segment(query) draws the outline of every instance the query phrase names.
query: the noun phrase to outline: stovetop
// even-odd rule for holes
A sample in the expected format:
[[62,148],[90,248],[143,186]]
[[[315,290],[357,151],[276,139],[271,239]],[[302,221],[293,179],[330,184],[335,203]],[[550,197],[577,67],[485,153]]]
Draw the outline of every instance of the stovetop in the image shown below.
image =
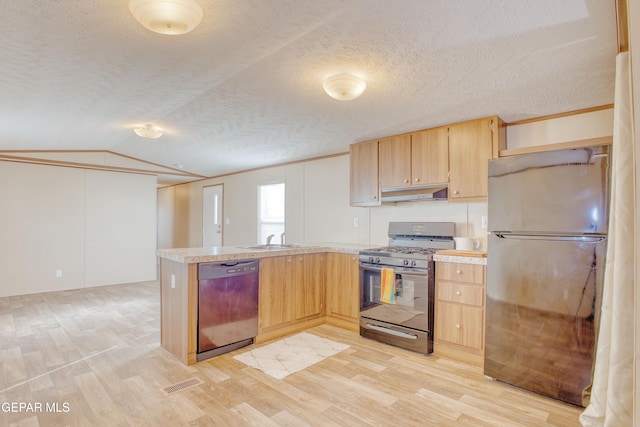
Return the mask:
[[454,223],[430,223],[426,222],[414,223],[391,222],[389,226],[389,246],[359,251],[359,258],[362,263],[377,264],[381,266],[391,266],[427,268],[437,249],[454,249]]
[[385,246],[387,247],[374,248],[366,250],[360,252],[360,254],[375,255],[394,256],[415,255],[422,256],[426,256],[434,254],[437,249],[435,248],[414,247],[396,246]]
[[361,263],[377,264],[381,267],[395,267],[418,268],[428,268],[429,263],[432,259],[436,249],[432,248],[400,247],[390,246],[386,247],[376,248],[359,252],[359,259]]

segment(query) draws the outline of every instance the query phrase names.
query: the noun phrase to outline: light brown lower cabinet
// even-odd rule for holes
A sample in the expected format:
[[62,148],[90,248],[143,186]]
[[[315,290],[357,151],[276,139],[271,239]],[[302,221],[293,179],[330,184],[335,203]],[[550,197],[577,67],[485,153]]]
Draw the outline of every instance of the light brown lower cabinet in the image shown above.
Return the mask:
[[328,253],[327,258],[326,278],[327,304],[326,312],[327,318],[327,323],[331,324],[355,331],[359,331],[359,316],[360,302],[359,279],[359,261],[358,256],[353,254],[333,253]]
[[325,286],[325,282],[326,254],[311,254],[302,256],[303,267],[301,280],[296,287],[296,320],[301,319],[320,316],[325,314],[324,292]]
[[486,289],[485,282],[485,267],[481,265],[457,263],[437,262],[436,267],[436,285],[434,353],[464,361],[479,366],[483,366],[484,360],[485,302]]
[[324,276],[326,253],[261,258],[260,263],[259,315],[259,335],[263,335],[260,341],[270,339],[280,334],[267,333],[283,327],[282,334],[289,333],[297,329],[302,329],[309,326],[304,320],[320,319],[324,314]]
[[293,287],[294,285],[293,257],[270,257],[260,259],[259,314],[259,331],[264,331],[276,326],[295,320],[295,307]]

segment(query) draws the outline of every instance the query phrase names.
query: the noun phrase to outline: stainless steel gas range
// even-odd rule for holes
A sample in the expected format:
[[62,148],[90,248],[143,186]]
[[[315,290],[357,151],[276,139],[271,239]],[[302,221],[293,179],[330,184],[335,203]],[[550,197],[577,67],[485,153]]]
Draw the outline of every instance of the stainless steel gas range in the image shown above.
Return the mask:
[[435,269],[433,255],[437,249],[454,249],[455,222],[390,222],[388,231],[389,246],[359,252],[360,268],[360,335],[365,337],[425,354],[433,353]]

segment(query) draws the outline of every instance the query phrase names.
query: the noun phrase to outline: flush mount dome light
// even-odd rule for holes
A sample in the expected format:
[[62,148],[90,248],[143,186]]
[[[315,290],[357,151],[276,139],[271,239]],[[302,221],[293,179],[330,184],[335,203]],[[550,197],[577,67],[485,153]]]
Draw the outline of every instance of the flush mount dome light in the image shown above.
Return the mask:
[[362,94],[366,88],[366,83],[360,78],[351,74],[345,73],[329,76],[323,83],[323,87],[326,93],[333,98],[339,100],[351,100],[356,98]]
[[139,136],[145,138],[156,139],[163,135],[163,131],[156,127],[155,127],[150,124],[146,124],[143,126],[136,127],[132,130]]
[[201,22],[203,15],[203,11],[199,4],[192,0],[131,0],[129,3],[129,8],[134,17],[144,26],[150,30],[161,34],[176,35],[187,33],[193,30]]

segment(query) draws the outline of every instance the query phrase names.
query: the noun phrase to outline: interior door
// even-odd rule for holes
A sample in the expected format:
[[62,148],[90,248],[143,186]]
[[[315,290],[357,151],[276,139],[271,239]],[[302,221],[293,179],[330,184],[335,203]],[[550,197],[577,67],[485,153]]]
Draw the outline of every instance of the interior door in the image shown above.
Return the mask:
[[203,206],[202,227],[203,247],[223,246],[223,228],[222,223],[223,201],[223,185],[216,185],[203,188]]

